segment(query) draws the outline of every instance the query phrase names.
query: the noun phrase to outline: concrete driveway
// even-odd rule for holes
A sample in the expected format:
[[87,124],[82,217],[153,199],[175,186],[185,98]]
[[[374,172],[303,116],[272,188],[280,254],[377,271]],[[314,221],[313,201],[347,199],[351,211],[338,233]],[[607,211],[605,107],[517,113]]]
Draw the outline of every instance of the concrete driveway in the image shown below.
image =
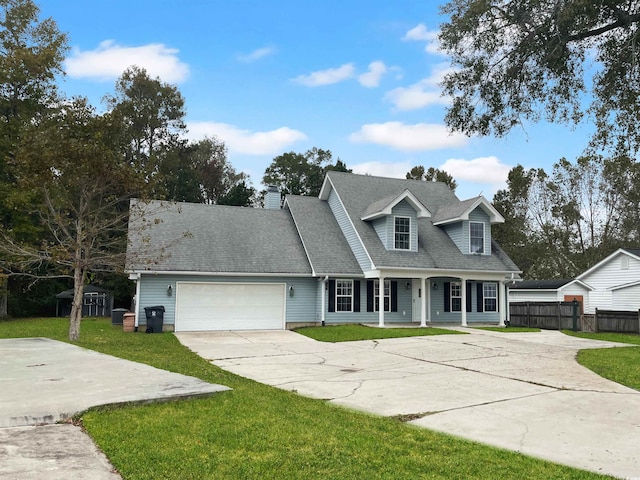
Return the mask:
[[400,416],[418,425],[583,469],[620,477],[640,477],[640,392],[604,379],[576,363],[575,356],[579,349],[616,347],[620,344],[575,338],[553,331],[534,333],[505,333],[462,328],[468,334],[338,343],[317,342],[290,331],[183,333],[176,334],[182,343],[214,364],[239,375],[270,385],[344,406],[386,416]]
[[94,406],[124,403],[144,403],[210,395],[229,389],[225,386],[210,384],[199,379],[169,372],[42,337],[20,339],[0,339],[0,448],[0,478],[7,480],[33,478],[52,480],[82,479],[91,480],[115,480],[120,478],[104,455],[97,448],[90,437],[74,424],[54,424]]

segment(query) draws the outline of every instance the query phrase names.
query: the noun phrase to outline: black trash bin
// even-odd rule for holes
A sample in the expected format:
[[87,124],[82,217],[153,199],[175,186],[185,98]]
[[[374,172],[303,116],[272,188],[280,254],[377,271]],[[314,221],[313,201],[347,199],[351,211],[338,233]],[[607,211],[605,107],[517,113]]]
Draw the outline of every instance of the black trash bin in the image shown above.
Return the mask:
[[115,308],[114,310],[113,308],[111,315],[112,325],[122,325],[123,323],[123,319],[124,315],[128,310],[124,308]]
[[164,306],[155,306],[151,307],[144,307],[147,322],[146,323],[146,333],[162,333],[163,329],[163,319],[165,310]]

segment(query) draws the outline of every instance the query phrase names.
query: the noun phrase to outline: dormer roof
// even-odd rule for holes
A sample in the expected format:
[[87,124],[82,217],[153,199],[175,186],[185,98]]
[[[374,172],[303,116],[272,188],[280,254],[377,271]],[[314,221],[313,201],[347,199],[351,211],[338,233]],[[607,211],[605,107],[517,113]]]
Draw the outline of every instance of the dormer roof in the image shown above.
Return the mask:
[[504,223],[505,219],[483,195],[456,203],[439,208],[432,218],[433,225],[443,225],[468,220],[470,213],[479,207],[489,216],[491,224]]
[[431,217],[431,212],[416,197],[416,196],[407,189],[398,194],[385,197],[373,203],[366,209],[361,218],[362,220],[367,221],[374,220],[392,214],[392,209],[398,204],[404,200],[412,206],[417,214],[417,218],[427,218]]

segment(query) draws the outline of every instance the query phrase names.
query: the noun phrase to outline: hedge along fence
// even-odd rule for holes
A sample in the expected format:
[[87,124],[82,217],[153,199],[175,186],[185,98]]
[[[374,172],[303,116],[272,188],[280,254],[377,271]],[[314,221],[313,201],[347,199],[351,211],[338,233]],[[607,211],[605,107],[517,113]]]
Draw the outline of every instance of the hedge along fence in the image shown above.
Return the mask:
[[528,327],[544,329],[553,329],[560,330],[573,328],[573,302],[514,302],[509,304],[509,320],[511,326]]

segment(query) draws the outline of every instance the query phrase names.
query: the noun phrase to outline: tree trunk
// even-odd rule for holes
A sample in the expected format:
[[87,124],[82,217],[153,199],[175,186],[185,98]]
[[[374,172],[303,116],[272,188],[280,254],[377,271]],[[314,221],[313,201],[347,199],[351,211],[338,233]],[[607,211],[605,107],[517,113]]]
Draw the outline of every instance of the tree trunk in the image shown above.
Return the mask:
[[7,317],[8,315],[8,276],[0,274],[0,318]]
[[80,267],[76,265],[74,269],[74,292],[70,317],[69,332],[69,341],[75,341],[79,340],[80,334],[80,325],[82,318],[83,295],[86,272]]

